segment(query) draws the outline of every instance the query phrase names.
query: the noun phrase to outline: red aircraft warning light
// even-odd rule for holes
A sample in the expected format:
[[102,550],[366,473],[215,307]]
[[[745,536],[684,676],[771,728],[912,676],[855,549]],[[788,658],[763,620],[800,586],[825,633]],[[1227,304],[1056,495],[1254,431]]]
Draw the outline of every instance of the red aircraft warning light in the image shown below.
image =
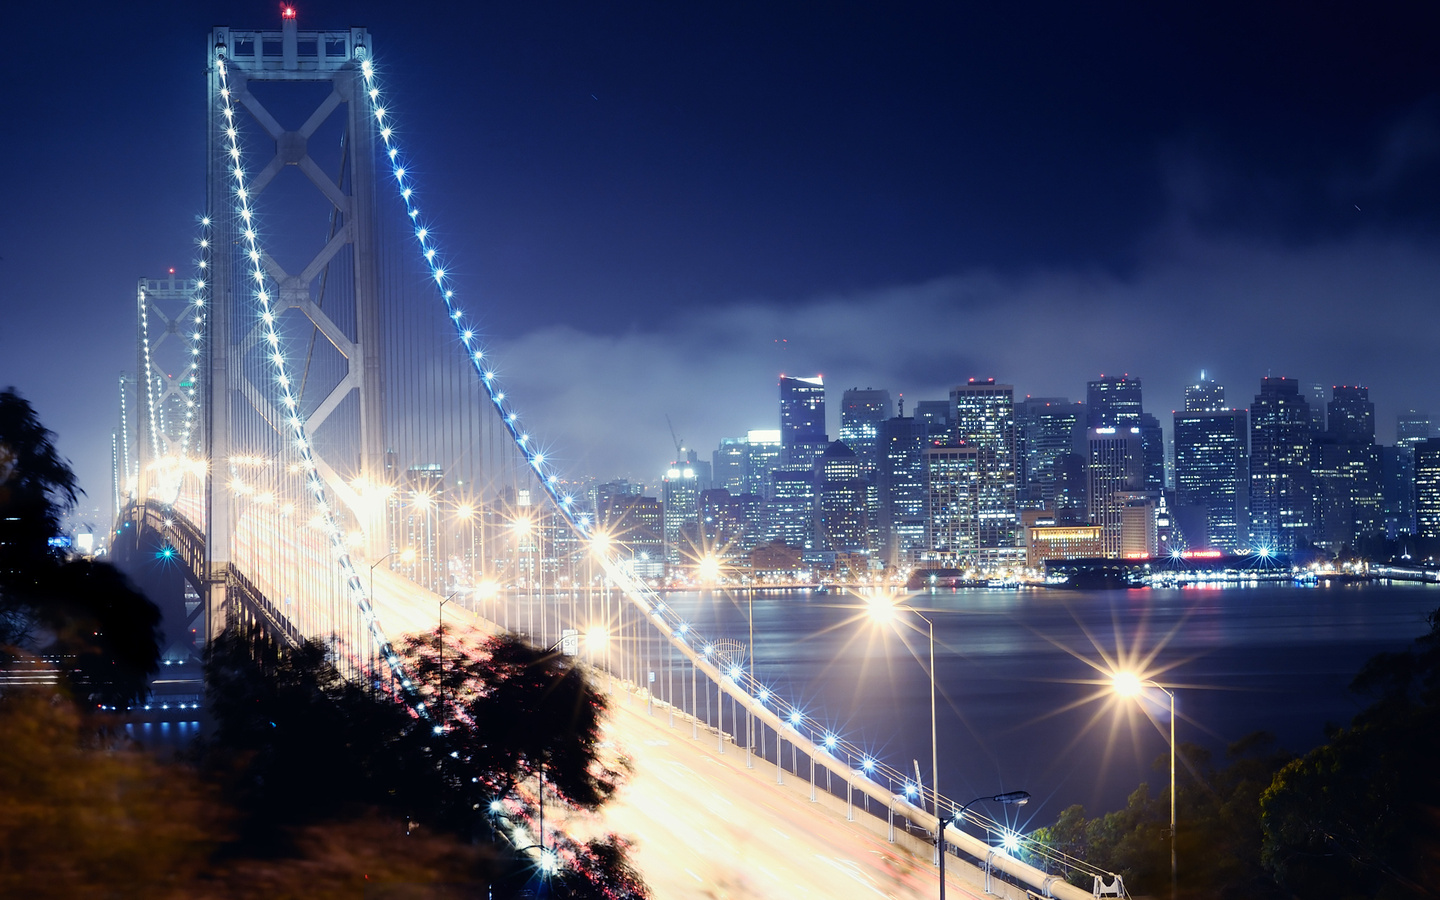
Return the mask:
[[281,8],[281,14],[283,19],[296,19],[296,11],[294,7],[289,5],[283,5]]

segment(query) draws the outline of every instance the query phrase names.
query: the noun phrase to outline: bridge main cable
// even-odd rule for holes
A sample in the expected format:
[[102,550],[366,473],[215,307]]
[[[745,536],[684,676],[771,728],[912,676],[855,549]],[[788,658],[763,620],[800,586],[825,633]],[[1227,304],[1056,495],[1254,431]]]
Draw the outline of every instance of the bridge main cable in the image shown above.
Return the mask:
[[300,410],[293,382],[276,327],[278,316],[271,300],[255,216],[246,183],[236,114],[228,77],[225,44],[217,44],[214,50],[222,104],[220,128],[230,160],[230,174],[234,185],[235,213],[243,224],[240,233],[253,282],[252,295],[258,306],[263,337],[284,408],[285,423],[291,428],[312,502],[344,577],[347,589],[386,664],[400,685],[409,705],[425,719],[431,718],[429,710],[405,671],[401,660],[380,625],[363,580],[351,559],[346,541],[334,508],[329,501]]

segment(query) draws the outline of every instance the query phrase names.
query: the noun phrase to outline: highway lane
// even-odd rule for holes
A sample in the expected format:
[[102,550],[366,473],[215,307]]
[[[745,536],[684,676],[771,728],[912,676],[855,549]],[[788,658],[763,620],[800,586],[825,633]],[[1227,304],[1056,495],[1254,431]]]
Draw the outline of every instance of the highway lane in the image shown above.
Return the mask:
[[[854,823],[846,820],[845,800],[819,792],[817,803],[809,800],[809,780],[786,773],[784,786],[776,784],[776,766],[756,756],[754,769],[746,769],[744,751],[727,742],[725,754],[717,754],[715,732],[701,724],[699,740],[693,740],[690,720],[677,712],[672,729],[667,709],[658,703],[650,715],[643,700],[606,678],[600,686],[614,685],[606,728],[607,750],[629,758],[634,772],[620,792],[599,814],[562,817],[560,810],[547,807],[547,830],[557,823],[579,840],[612,831],[633,841],[633,860],[660,900],[738,900],[742,898],[929,898],[939,893],[930,844],[899,831],[896,844],[888,842],[886,819],[864,815],[857,806]],[[441,597],[380,568],[375,571],[375,609],[392,642],[407,632],[434,630]],[[996,881],[989,896],[980,889],[982,873],[952,857],[949,866],[949,896],[961,900],[1000,896],[1024,900],[1024,891]],[[453,602],[445,605],[445,620],[460,636],[473,629],[484,635],[497,627]]]

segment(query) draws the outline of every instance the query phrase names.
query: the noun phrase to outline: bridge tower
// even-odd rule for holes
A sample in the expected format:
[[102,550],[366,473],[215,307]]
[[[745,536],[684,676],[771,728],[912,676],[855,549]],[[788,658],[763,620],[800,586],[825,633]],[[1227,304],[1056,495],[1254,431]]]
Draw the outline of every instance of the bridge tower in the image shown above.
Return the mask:
[[[226,60],[231,101],[248,115],[240,136],[251,141],[252,160],[268,160],[259,171],[247,173],[250,203],[263,202],[271,228],[263,265],[279,289],[278,313],[303,316],[310,323],[310,355],[329,353],[335,364],[307,369],[301,415],[309,434],[317,437],[319,471],[329,491],[350,511],[349,523],[364,533],[370,557],[386,554],[383,506],[364,498],[362,485],[381,485],[385,482],[382,361],[378,237],[375,220],[375,141],[367,116],[360,63],[371,48],[366,29],[300,32],[294,8],[285,6],[280,31],[215,28],[210,37],[207,200],[214,246],[205,432],[210,461],[207,495],[207,632],[212,639],[225,625],[227,590],[235,536],[229,473],[233,456],[249,452],[242,436],[258,429],[283,427],[268,384],[244,363],[260,343],[246,266],[235,255],[248,224],[238,216],[232,171],[235,163],[226,153],[218,56]],[[290,260],[279,249],[295,250],[292,234],[326,235],[313,252]],[[338,145],[339,156],[334,178],[316,161]],[[315,202],[320,216],[300,223],[303,201]],[[333,418],[336,436],[327,440],[325,423]]]

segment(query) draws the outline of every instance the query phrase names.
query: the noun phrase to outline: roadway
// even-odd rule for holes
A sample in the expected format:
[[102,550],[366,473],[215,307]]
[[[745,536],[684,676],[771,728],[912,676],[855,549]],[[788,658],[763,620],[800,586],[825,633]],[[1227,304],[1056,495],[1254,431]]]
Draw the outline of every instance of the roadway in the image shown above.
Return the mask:
[[[612,831],[633,842],[632,857],[656,897],[668,900],[735,900],[739,898],[919,898],[939,895],[931,844],[898,830],[896,843],[889,843],[886,819],[861,813],[857,794],[854,822],[846,820],[846,800],[818,791],[816,803],[809,800],[809,781],[786,772],[784,785],[777,785],[775,765],[756,756],[753,769],[746,769],[744,751],[727,742],[725,754],[717,753],[715,732],[701,723],[696,741],[689,718],[677,711],[672,728],[668,709],[657,703],[650,714],[644,700],[607,678],[600,685],[613,684],[612,713],[606,724],[607,750],[630,759],[634,771],[616,797],[597,815],[571,816],[563,829],[581,840]],[[440,597],[382,568],[376,568],[373,603],[391,641],[407,631],[434,630]],[[949,896],[962,900],[999,896],[1024,900],[1026,891],[995,879],[988,895],[981,890],[983,873],[951,856],[949,866]],[[462,633],[469,628],[491,634],[496,626],[453,603],[445,605],[445,621]],[[560,811],[547,809],[547,823]]]

